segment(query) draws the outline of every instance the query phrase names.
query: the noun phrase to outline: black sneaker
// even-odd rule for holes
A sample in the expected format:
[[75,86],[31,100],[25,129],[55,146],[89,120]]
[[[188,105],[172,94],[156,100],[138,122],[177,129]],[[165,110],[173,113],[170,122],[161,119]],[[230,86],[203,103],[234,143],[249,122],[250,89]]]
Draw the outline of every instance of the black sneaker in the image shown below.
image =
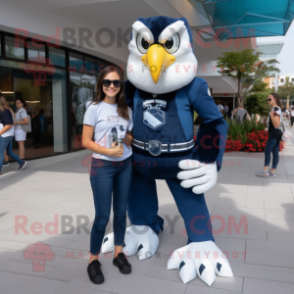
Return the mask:
[[90,281],[95,284],[100,284],[104,282],[104,277],[101,269],[102,265],[101,264],[98,260],[94,260],[88,265],[87,270]]
[[21,164],[18,170],[23,170],[27,164],[27,161],[23,161],[23,164]]
[[117,257],[113,259],[113,265],[119,268],[120,272],[123,274],[127,274],[131,273],[131,265],[128,261],[124,253],[119,253]]
[[10,165],[9,162],[5,161],[4,161],[2,166],[6,166],[5,167]]

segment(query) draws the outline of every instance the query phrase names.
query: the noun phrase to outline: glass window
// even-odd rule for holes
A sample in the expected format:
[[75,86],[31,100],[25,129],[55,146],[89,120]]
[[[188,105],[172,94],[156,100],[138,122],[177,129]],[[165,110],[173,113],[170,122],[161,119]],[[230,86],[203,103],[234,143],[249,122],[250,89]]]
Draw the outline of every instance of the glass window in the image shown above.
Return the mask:
[[110,64],[106,64],[106,63],[99,60],[96,60],[96,73],[99,75],[103,69],[109,65]]
[[6,57],[18,59],[22,59],[22,61],[25,57],[24,41],[22,39],[18,38],[11,37],[9,36],[5,36],[5,51]]
[[95,97],[96,76],[80,73],[74,72],[70,72],[70,90],[71,108],[70,117],[71,125],[70,129],[71,137],[71,149],[76,150],[83,149],[82,143],[81,138],[82,140],[83,119],[88,103],[93,100],[94,95]]
[[96,70],[95,69],[95,60],[94,58],[86,57],[85,58],[85,64],[86,72],[89,74],[95,74]]
[[55,48],[49,48],[49,63],[51,63],[56,66],[66,67],[64,66],[66,66],[65,51],[66,50]]
[[46,62],[45,45],[41,43],[38,43],[38,40],[35,40],[31,41],[27,41],[28,55],[28,61],[38,62],[40,63],[44,63]]
[[280,82],[283,83],[284,81],[284,79],[280,79]]
[[78,72],[85,72],[85,70],[83,64],[83,55],[74,53],[71,52],[69,58],[70,63],[70,67],[71,71]]

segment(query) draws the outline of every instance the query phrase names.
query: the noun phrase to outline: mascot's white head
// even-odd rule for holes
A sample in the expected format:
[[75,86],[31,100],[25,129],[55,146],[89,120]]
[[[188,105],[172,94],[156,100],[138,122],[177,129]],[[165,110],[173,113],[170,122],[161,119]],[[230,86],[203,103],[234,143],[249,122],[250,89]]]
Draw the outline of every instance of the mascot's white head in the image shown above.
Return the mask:
[[130,42],[128,46],[130,53],[127,66],[127,74],[129,81],[139,89],[155,94],[160,94],[170,92],[179,89],[188,84],[192,81],[196,74],[197,68],[197,61],[193,51],[193,41],[191,31],[188,23],[185,18],[177,19],[160,16],[148,18],[139,18],[132,26],[132,33]]

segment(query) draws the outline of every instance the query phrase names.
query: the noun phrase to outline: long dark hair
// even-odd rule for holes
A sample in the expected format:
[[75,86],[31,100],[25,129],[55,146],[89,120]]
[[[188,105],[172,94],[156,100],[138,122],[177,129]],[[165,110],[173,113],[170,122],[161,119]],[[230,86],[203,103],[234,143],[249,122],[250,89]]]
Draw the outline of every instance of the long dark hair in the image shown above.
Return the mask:
[[96,95],[92,102],[93,104],[97,104],[104,100],[105,96],[105,94],[103,91],[103,87],[102,82],[106,75],[112,72],[116,72],[119,76],[121,81],[123,82],[120,89],[119,93],[116,95],[117,111],[118,115],[123,118],[127,120],[129,120],[129,111],[125,100],[124,93],[124,74],[123,69],[117,67],[113,65],[107,67],[102,70],[99,76],[97,83],[96,91]]
[[283,105],[282,104],[280,97],[277,93],[273,93],[269,94],[272,95],[275,99],[277,104],[281,109]]
[[4,110],[6,109],[10,110],[10,108],[4,96],[0,94],[0,111],[2,112],[6,111]]

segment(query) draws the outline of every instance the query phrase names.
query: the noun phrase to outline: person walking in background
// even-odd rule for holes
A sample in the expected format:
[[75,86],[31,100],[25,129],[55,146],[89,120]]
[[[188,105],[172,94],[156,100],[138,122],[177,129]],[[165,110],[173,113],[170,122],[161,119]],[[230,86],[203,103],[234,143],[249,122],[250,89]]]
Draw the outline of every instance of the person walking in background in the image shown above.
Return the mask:
[[[256,176],[265,177],[273,176],[274,177],[276,176],[275,172],[279,161],[279,149],[281,137],[283,132],[280,128],[282,120],[281,102],[278,93],[271,93],[268,97],[267,101],[271,108],[269,115],[268,138],[266,145],[265,152],[265,162],[263,171],[259,172]],[[271,159],[271,151],[273,154],[273,161],[271,170],[269,172],[269,166]]]
[[247,110],[242,107],[237,107],[234,111],[233,115],[234,115],[237,122],[241,124],[245,119],[249,121],[251,121],[251,118],[247,111]]
[[226,116],[229,116],[229,108],[226,102],[224,105],[224,109],[226,113]]
[[[9,162],[9,158],[7,154],[7,152],[5,149],[4,157],[4,161],[2,166],[4,166],[5,167],[10,165]],[[0,131],[4,128],[3,124],[0,118]],[[10,110],[13,116],[13,120],[15,118],[15,114],[11,108]]]
[[21,98],[17,98],[15,102],[15,104],[18,110],[17,111],[15,117],[14,126],[15,124],[15,139],[18,143],[19,149],[19,156],[23,161],[25,157],[25,145],[26,137],[27,133],[22,129],[22,125],[26,124],[30,124],[29,123],[27,112],[24,107],[26,107],[26,105],[25,101]]
[[290,110],[290,118],[291,128],[293,128],[294,120],[294,108],[293,106]]
[[0,94],[0,118],[3,125],[2,131],[1,129],[0,132],[0,175],[2,174],[1,169],[2,171],[2,167],[4,160],[4,154],[5,150],[7,151],[7,155],[11,157],[13,159],[18,162],[19,166],[19,170],[20,170],[24,169],[28,161],[24,161],[20,159],[17,155],[13,153],[12,148],[13,139],[14,135],[14,130],[13,115],[9,106],[4,96]]
[[[101,265],[98,259],[107,224],[110,216],[112,197],[113,201],[114,220],[113,221],[115,250],[113,264],[118,267],[121,273],[126,274],[131,273],[131,266],[122,251],[124,245],[124,241],[126,226],[126,214],[132,171],[131,149],[132,137],[131,133],[133,126],[131,109],[126,104],[124,94],[123,74],[121,69],[113,66],[110,66],[103,69],[98,78],[96,96],[87,108],[84,118],[83,124],[82,141],[83,146],[93,152],[90,177],[90,181],[93,192],[95,211],[95,218],[91,233],[90,244],[90,255],[89,264],[87,270],[90,281],[96,284],[100,284],[105,280],[101,269]],[[93,134],[95,142],[93,140]]]

